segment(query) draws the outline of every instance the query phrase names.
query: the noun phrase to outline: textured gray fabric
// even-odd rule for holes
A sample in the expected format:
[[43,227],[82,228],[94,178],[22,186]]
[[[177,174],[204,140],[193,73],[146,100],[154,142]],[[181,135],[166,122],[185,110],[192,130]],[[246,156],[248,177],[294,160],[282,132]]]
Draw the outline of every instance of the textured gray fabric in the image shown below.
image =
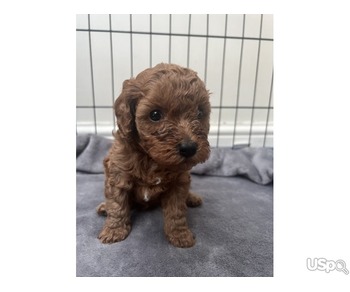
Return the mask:
[[[76,272],[77,276],[220,276],[273,276],[273,188],[272,183],[265,185],[257,184],[243,177],[219,177],[204,175],[192,175],[192,190],[200,194],[204,200],[201,207],[188,209],[188,223],[191,229],[196,235],[196,246],[186,249],[177,248],[168,243],[163,232],[163,222],[162,213],[160,208],[147,211],[133,211],[132,218],[132,231],[125,241],[109,245],[101,244],[97,237],[103,225],[105,218],[97,215],[95,208],[103,199],[103,187],[104,175],[98,172],[103,171],[102,160],[112,141],[96,136],[85,136],[77,139],[77,230],[76,249],[77,253]],[[271,161],[263,157],[259,162],[260,169],[269,169]],[[209,173],[211,169],[197,170],[203,173]],[[223,164],[227,163],[226,159]]]
[[77,171],[91,173],[104,173],[103,166],[103,160],[111,146],[113,142],[113,140],[105,138],[101,136],[95,135],[78,135],[76,141],[76,156],[77,154],[76,167]]
[[192,173],[204,175],[223,176],[231,176],[242,175],[259,184],[267,184],[273,181],[273,152],[271,148],[248,148],[236,149],[214,148],[211,152],[210,158],[205,163],[196,165],[192,170]]

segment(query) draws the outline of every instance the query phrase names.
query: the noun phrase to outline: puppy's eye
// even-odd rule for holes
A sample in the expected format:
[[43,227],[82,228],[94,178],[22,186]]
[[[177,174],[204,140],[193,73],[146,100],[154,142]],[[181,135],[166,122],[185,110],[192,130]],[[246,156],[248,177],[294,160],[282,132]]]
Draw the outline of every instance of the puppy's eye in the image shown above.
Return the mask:
[[150,112],[150,119],[155,122],[159,121],[162,117],[162,115],[161,111],[157,110],[153,110],[155,111]]

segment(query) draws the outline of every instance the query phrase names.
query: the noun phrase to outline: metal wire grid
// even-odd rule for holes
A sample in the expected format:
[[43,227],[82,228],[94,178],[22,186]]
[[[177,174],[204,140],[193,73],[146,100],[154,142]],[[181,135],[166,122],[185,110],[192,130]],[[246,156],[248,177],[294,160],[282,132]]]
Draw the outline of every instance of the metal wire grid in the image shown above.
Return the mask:
[[[115,77],[114,59],[124,57],[115,55],[112,38],[114,34],[126,34],[130,36],[130,77],[134,76],[134,68],[134,46],[133,41],[134,35],[149,35],[149,67],[154,66],[152,57],[153,53],[154,45],[152,41],[154,36],[165,36],[169,38],[168,53],[168,59],[163,61],[172,63],[172,37],[182,37],[187,38],[187,57],[186,66],[190,68],[190,60],[191,38],[205,38],[204,81],[207,84],[208,66],[208,43],[210,39],[223,39],[223,50],[222,54],[219,101],[219,105],[212,105],[212,110],[217,112],[216,130],[211,131],[211,146],[216,147],[220,146],[221,131],[223,123],[223,110],[229,110],[234,118],[233,129],[231,135],[231,147],[239,146],[241,144],[251,146],[252,138],[255,134],[253,130],[254,114],[256,110],[262,110],[267,111],[263,134],[263,139],[252,146],[272,146],[273,129],[270,124],[273,111],[273,68],[270,78],[270,87],[268,101],[267,105],[259,106],[256,105],[257,84],[259,76],[259,70],[261,46],[261,42],[273,42],[273,38],[262,37],[262,32],[264,19],[264,15],[260,15],[259,33],[259,37],[250,37],[245,35],[246,21],[246,15],[243,15],[241,36],[233,36],[227,34],[228,24],[228,15],[225,15],[224,28],[224,35],[209,34],[210,22],[210,14],[206,15],[206,34],[197,34],[191,33],[192,15],[188,15],[188,33],[177,33],[172,31],[172,14],[169,15],[169,32],[152,31],[153,21],[153,15],[149,15],[149,31],[139,31],[133,30],[133,14],[129,15],[129,30],[120,30],[112,29],[112,15],[108,15],[108,21],[109,29],[91,29],[91,16],[87,14],[87,28],[77,28],[76,32],[83,32],[88,34],[89,56],[92,98],[92,105],[76,105],[76,109],[92,109],[93,113],[93,131],[89,131],[96,134],[101,134],[98,130],[97,109],[108,109],[112,110],[112,105],[117,94],[114,83]],[[95,84],[93,60],[92,38],[91,33],[109,33],[110,57],[111,82],[112,98],[110,105],[100,105],[96,103],[95,92]],[[225,105],[223,100],[225,73],[225,67],[227,63],[227,47],[226,42],[230,40],[241,40],[239,61],[238,68],[238,83],[236,95],[235,105]],[[258,42],[258,47],[255,67],[254,81],[253,101],[251,105],[240,105],[240,99],[242,64],[243,57],[245,50],[245,44],[246,40]],[[237,143],[237,121],[238,115],[240,110],[250,110],[249,129],[245,139],[244,143]],[[112,112],[113,125],[116,124],[114,113]],[[81,133],[77,123],[77,134]]]

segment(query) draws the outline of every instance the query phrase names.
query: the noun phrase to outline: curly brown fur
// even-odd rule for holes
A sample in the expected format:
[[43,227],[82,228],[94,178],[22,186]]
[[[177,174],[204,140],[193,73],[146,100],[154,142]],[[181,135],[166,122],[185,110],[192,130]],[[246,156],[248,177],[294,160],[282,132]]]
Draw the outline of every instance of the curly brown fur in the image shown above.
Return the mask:
[[118,131],[114,134],[115,141],[108,155],[104,160],[105,174],[105,201],[98,206],[97,213],[108,216],[99,237],[102,243],[111,243],[123,240],[127,237],[131,229],[130,210],[136,204],[147,206],[158,204],[162,207],[164,216],[164,229],[167,239],[174,245],[178,247],[192,247],[195,243],[195,239],[187,224],[186,217],[187,206],[192,207],[199,206],[202,202],[200,197],[189,191],[190,185],[190,180],[189,170],[195,165],[203,162],[209,157],[210,149],[208,141],[210,107],[209,94],[204,84],[192,70],[171,64],[160,64],[142,72],[135,78],[124,81],[122,92],[115,102],[114,107],[117,119]]

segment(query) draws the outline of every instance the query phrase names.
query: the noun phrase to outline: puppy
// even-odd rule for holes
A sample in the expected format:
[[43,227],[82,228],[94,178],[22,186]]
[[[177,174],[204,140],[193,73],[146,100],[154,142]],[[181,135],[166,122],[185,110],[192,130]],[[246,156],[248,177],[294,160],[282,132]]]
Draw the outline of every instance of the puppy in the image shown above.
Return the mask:
[[142,72],[135,78],[124,81],[122,92],[115,102],[114,109],[117,119],[118,131],[114,132],[115,141],[108,155],[104,160],[105,176],[105,201],[98,206],[97,212],[107,216],[104,226],[98,237],[102,243],[112,243],[124,240],[131,231],[130,209],[136,204],[147,206],[159,204],[163,210],[164,220],[164,232],[170,243],[177,247],[192,247],[195,243],[195,239],[187,224],[186,215],[187,206],[192,207],[199,206],[202,202],[201,198],[189,190],[191,180],[189,170],[195,165],[208,159],[210,152],[208,140],[210,108],[209,93],[204,84],[194,71],[172,64],[160,64]]

